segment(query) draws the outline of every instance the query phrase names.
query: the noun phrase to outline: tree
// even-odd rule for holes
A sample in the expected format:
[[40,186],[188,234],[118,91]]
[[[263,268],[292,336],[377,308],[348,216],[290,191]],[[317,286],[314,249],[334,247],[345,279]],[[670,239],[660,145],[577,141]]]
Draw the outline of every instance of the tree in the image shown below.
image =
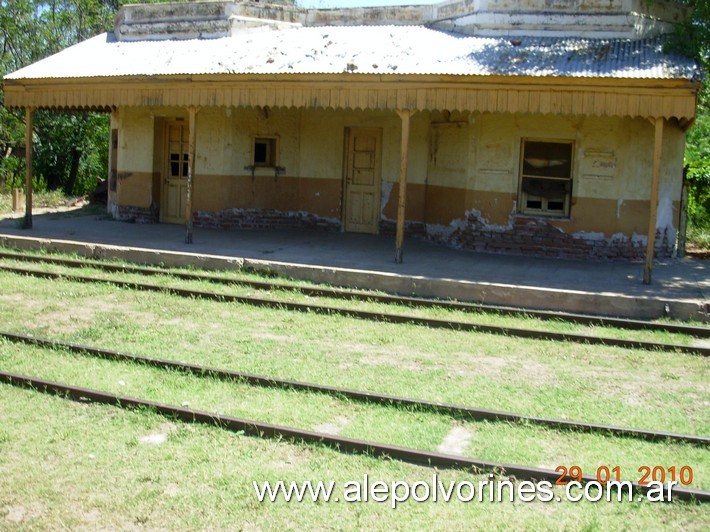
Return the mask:
[[[684,159],[687,171],[686,176],[689,189],[688,214],[689,229],[687,238],[704,247],[710,246],[710,181],[710,85],[706,82],[699,94],[696,122],[687,134]],[[710,0],[674,0],[687,10],[687,17],[678,22],[666,42],[666,50],[695,58],[706,73],[710,67]],[[650,4],[656,0],[647,0]]]
[[[120,7],[131,0],[0,0],[0,77],[102,32],[111,30],[114,16]],[[33,133],[35,141],[34,172],[51,189],[63,189],[66,194],[84,194],[94,189],[97,178],[105,176],[108,150],[108,117],[104,114],[79,112],[73,113],[39,110],[35,116]],[[5,179],[6,186],[18,186],[23,169],[19,161],[11,155],[7,147],[24,145],[24,113],[11,111],[4,107],[3,93],[0,88],[0,186]],[[167,0],[148,0],[143,3],[159,2]]]
[[689,15],[677,23],[669,41],[669,48],[688,56],[697,58],[702,63],[707,66],[710,41],[710,2],[706,0],[674,0],[686,9]]
[[[709,235],[710,229],[710,85],[706,82],[699,95],[697,117],[694,125],[687,134],[686,143],[685,160],[689,190],[688,217],[690,228],[689,234],[698,243],[704,246],[710,245]],[[706,0],[676,0],[690,8],[690,17],[679,24],[669,40],[669,47],[673,50],[696,58],[707,74],[710,64],[710,2]]]
[[[116,11],[123,0],[0,0],[0,75],[14,71],[110,28]],[[66,194],[84,194],[94,189],[97,177],[105,175],[105,168],[100,165],[107,158],[108,116],[95,113],[61,113],[46,111],[37,111],[34,125],[35,150],[34,165],[35,175],[42,177],[49,189],[63,189]],[[24,145],[24,113],[13,112],[2,106],[0,110],[0,148],[5,147],[0,156],[0,178],[5,178],[8,186],[16,185],[19,165],[9,157],[11,152],[7,147]],[[3,94],[0,90],[0,105],[3,101]]]
[[42,175],[49,190],[63,189],[66,194],[85,194],[92,191],[96,185],[96,179],[105,175],[107,164],[107,149],[109,133],[109,125],[107,116],[99,113],[72,113],[52,111],[38,111],[35,116],[36,128],[40,133],[35,148],[35,159],[34,170],[37,175]]

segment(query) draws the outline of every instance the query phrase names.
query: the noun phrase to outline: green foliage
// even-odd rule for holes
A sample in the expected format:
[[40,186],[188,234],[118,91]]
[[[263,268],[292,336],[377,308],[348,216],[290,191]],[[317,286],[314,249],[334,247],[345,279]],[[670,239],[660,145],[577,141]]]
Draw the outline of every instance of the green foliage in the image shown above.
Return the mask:
[[687,241],[692,244],[695,249],[702,251],[710,250],[710,227],[707,222],[708,217],[706,213],[705,219],[705,225],[698,225],[690,224],[687,231]]
[[37,129],[42,132],[35,144],[35,173],[43,175],[50,190],[61,189],[67,194],[82,195],[92,191],[95,187],[97,178],[105,175],[109,129],[108,117],[97,113],[70,114],[53,111],[38,111],[35,116]]
[[685,162],[687,170],[686,176],[688,185],[688,216],[687,241],[699,249],[710,249],[710,111],[707,84],[703,91],[705,104],[699,106],[696,122],[688,132],[686,140]]
[[46,180],[44,176],[33,173],[33,181],[32,188],[33,186],[33,191],[40,194],[48,192],[48,186]]
[[688,210],[689,220],[694,226],[703,226],[710,231],[710,114],[703,114],[698,117],[695,124],[688,133],[685,156],[687,168],[687,178],[689,185],[689,206]]
[[[14,114],[4,107],[0,105],[0,146],[15,145],[20,145],[24,143],[24,122]],[[2,90],[0,90],[0,99],[3,95]]]
[[23,187],[24,183],[24,175],[25,169],[24,160],[13,156],[0,158],[0,193],[9,193],[14,188],[19,187]]
[[[686,141],[685,162],[687,169],[687,180],[689,188],[688,209],[688,241],[704,249],[710,249],[710,88],[707,82],[700,91],[698,99],[698,115],[695,123],[688,133]],[[688,9],[689,17],[679,22],[667,42],[667,49],[695,58],[704,68],[706,75],[710,68],[710,2],[706,0],[675,0]]]
[[[124,0],[0,0],[0,76],[14,71],[110,28],[116,11]],[[62,190],[67,194],[86,194],[94,189],[97,179],[105,176],[108,145],[108,116],[94,113],[61,113],[40,111],[35,114],[34,133],[34,160],[35,182],[41,189]],[[0,146],[24,145],[24,115],[0,106]],[[24,163],[11,156],[0,160],[0,181],[4,181],[6,187],[19,186],[24,179],[20,174]],[[0,104],[5,100],[0,90]]]
[[706,0],[675,0],[675,2],[685,7],[688,11],[688,16],[677,23],[668,43],[668,48],[672,50],[697,59],[702,63],[707,64],[710,47],[710,2]]

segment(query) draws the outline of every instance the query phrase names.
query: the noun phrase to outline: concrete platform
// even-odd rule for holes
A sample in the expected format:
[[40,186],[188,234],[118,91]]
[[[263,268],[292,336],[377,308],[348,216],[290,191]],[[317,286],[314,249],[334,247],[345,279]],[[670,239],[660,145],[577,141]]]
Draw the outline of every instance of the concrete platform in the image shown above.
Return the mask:
[[72,212],[35,214],[33,230],[20,229],[16,219],[0,219],[0,245],[8,247],[72,252],[87,257],[115,258],[132,262],[173,266],[191,265],[212,269],[248,269],[275,272],[284,276],[343,286],[370,288],[402,294],[456,299],[522,307],[646,319],[668,316],[676,319],[710,321],[710,270],[708,261],[689,258],[655,261],[652,286],[642,285],[643,265],[638,263],[577,261],[486,254],[457,250],[415,239],[405,241],[403,264],[394,264],[394,238],[389,236],[285,230],[271,231],[227,231],[195,229],[193,244],[185,244],[183,226],[132,224],[114,221],[80,209]]

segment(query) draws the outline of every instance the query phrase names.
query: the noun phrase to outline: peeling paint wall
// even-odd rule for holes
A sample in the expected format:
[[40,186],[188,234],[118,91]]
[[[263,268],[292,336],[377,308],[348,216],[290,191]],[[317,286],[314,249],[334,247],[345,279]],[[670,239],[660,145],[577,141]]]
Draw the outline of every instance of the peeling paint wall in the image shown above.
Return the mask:
[[114,113],[115,119],[114,124],[119,130],[119,138],[117,160],[116,204],[144,208],[150,207],[152,200],[153,146],[153,117],[143,109],[127,108]]
[[108,156],[107,195],[107,210],[112,216],[117,217],[117,188],[118,170],[119,134],[119,123],[117,118],[117,114],[115,111],[110,114],[110,124],[111,138],[109,143]]
[[[396,113],[256,108],[214,108],[200,109],[196,116],[196,151],[193,205],[196,211],[213,212],[236,208],[253,208],[274,209],[285,212],[307,211],[328,218],[341,218],[344,144],[346,128],[359,127],[378,127],[382,129],[382,190],[388,192],[399,178],[400,121]],[[118,204],[144,208],[161,203],[162,175],[165,171],[163,127],[167,120],[187,120],[185,110],[169,108],[154,108],[149,111],[132,108],[118,113],[115,123],[120,132]],[[412,122],[412,162],[410,178],[413,183],[424,183],[426,179],[426,158],[428,121],[415,118]],[[257,137],[276,138],[278,174],[274,168],[251,168],[254,142]]]
[[[419,112],[412,117],[408,167],[407,219],[409,232],[456,246],[483,250],[544,254],[637,258],[641,256],[647,232],[653,151],[653,126],[644,119],[467,113]],[[338,229],[343,213],[343,176],[346,130],[355,127],[377,127],[382,129],[381,231],[393,230],[399,189],[400,118],[394,113],[373,111],[248,108],[216,108],[202,108],[197,114],[196,168],[193,205],[197,221],[215,227],[295,226]],[[162,130],[166,121],[187,117],[182,109],[124,109],[113,114],[112,126],[119,129],[118,179],[115,203],[123,208],[121,217],[156,218],[161,201],[162,174],[164,170]],[[569,218],[560,218],[518,214],[521,146],[523,139],[573,142],[572,204]],[[680,193],[684,134],[672,121],[665,126],[658,216],[659,254],[669,255],[674,245]],[[282,168],[251,168],[254,137],[277,138],[277,165]],[[253,220],[260,210],[265,214],[262,226]]]
[[[467,187],[456,186],[451,179],[430,170],[427,183],[425,221],[429,237],[463,247],[514,252],[547,251],[555,248],[558,255],[574,256],[583,255],[635,258],[642,257],[648,226],[654,127],[644,119],[585,117],[564,117],[502,114],[479,114],[471,116],[469,133],[475,140],[467,151],[459,138],[457,150],[439,152],[436,162],[439,166],[469,169]],[[520,174],[521,143],[523,139],[573,141],[574,147],[571,212],[568,218],[517,215]],[[669,255],[674,247],[681,184],[683,135],[677,125],[667,124],[665,128],[658,213],[659,254]],[[431,206],[440,204],[450,207],[436,209]],[[457,209],[460,216],[450,217]],[[448,157],[449,161],[440,161],[442,156]]]
[[[342,182],[345,130],[351,127],[379,127],[383,129],[382,187],[398,179],[399,163],[399,119],[394,113],[290,110],[268,109],[222,109],[199,111],[197,122],[198,132],[195,189],[195,207],[200,210],[215,211],[235,207],[255,207],[294,211],[303,210],[327,217],[340,217],[342,210]],[[253,173],[247,168],[251,163],[254,137],[275,137],[278,141],[278,165],[284,169],[279,176],[270,168],[256,168]],[[414,172],[413,179],[425,180],[425,172]]]

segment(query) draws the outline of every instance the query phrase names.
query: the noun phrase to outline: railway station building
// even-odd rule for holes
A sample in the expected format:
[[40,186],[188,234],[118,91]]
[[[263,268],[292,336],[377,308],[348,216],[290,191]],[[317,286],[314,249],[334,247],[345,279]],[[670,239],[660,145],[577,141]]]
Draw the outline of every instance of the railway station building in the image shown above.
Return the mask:
[[6,106],[25,108],[29,124],[35,109],[100,110],[111,114],[108,209],[115,218],[139,222],[185,224],[188,241],[195,226],[229,229],[298,227],[337,231],[392,234],[397,260],[401,260],[404,235],[413,235],[465,249],[546,256],[646,260],[673,255],[679,225],[685,133],[694,121],[701,71],[693,60],[666,51],[666,35],[684,14],[675,2],[634,0],[450,0],[423,6],[345,9],[304,9],[281,3],[236,0],[124,6],[116,17],[114,29],[4,77]]

